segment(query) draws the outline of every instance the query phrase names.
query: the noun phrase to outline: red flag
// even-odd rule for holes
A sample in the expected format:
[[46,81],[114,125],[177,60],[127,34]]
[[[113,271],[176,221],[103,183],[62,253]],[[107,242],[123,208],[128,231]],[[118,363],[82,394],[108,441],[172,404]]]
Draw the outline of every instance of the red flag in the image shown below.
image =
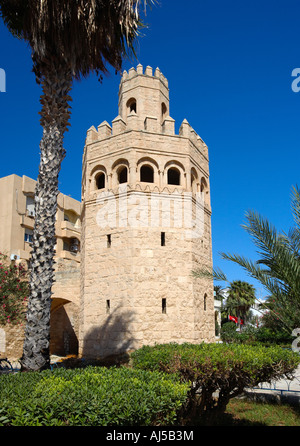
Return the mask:
[[[229,320],[234,321],[236,323],[238,323],[238,318],[233,316],[229,315]],[[244,324],[242,319],[240,319],[240,324],[242,325]]]

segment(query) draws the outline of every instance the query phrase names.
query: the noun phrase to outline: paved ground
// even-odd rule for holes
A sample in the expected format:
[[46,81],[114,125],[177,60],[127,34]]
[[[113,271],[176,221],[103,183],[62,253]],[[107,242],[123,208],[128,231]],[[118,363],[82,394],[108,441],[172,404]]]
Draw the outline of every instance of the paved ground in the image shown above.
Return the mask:
[[281,380],[269,383],[261,383],[257,388],[253,389],[246,389],[246,394],[250,396],[256,396],[265,399],[272,397],[278,400],[292,401],[300,404],[300,365],[296,370],[294,374],[294,378],[292,380],[282,379]]

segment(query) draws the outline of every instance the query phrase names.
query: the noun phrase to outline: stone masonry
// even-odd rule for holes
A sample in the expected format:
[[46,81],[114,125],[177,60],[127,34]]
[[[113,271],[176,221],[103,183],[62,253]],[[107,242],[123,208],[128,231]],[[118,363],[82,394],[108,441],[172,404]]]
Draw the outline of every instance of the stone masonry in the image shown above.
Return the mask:
[[81,294],[79,318],[79,354],[86,357],[93,356],[102,357],[134,349],[146,344],[169,342],[215,342],[213,281],[206,279],[195,279],[191,272],[201,266],[212,267],[211,222],[208,149],[206,145],[185,119],[180,126],[179,134],[175,134],[175,123],[170,114],[168,82],[158,68],[153,72],[152,68],[139,65],[122,74],[119,91],[118,116],[109,124],[105,121],[98,128],[92,127],[88,130],[83,158],[82,198],[81,269]]

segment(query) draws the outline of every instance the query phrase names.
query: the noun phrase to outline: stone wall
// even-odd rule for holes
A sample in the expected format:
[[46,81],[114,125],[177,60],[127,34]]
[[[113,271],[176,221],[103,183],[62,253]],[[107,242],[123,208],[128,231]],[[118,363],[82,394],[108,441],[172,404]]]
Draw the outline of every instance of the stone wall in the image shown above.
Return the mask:
[[24,332],[24,325],[10,325],[8,324],[4,326],[0,326],[0,357],[6,357],[11,360],[15,360],[21,357],[23,352]]

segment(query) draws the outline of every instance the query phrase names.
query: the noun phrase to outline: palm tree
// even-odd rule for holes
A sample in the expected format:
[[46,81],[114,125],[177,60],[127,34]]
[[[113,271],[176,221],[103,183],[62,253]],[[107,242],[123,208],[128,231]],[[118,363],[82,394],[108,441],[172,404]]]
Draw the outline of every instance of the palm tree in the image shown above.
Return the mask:
[[232,261],[240,265],[247,271],[249,275],[258,280],[268,290],[274,301],[274,305],[269,309],[282,324],[282,328],[291,333],[293,329],[299,327],[300,319],[300,190],[295,186],[292,190],[291,206],[294,220],[294,226],[286,233],[277,231],[275,227],[268,221],[255,212],[249,212],[246,216],[248,223],[242,226],[249,233],[258,249],[259,260],[255,262],[247,259],[242,256],[222,253],[222,258]]
[[238,325],[241,326],[241,318],[245,321],[251,307],[255,302],[255,291],[254,286],[244,281],[237,280],[232,282],[228,290],[228,294],[226,302],[226,308],[231,315],[238,317]]
[[[12,34],[28,43],[32,52],[33,69],[37,83],[41,85],[43,93],[40,100],[42,107],[40,112],[43,134],[40,144],[40,163],[35,195],[35,223],[33,237],[31,260],[30,296],[28,305],[27,320],[22,360],[22,370],[41,370],[50,367],[49,344],[51,292],[54,275],[53,271],[55,236],[55,220],[58,190],[58,178],[65,151],[63,144],[64,134],[69,125],[71,97],[69,95],[73,81],[86,77],[91,72],[98,74],[107,72],[106,63],[110,64],[117,71],[121,70],[123,57],[134,52],[134,45],[141,25],[139,10],[141,0],[66,0],[62,2],[55,0],[0,0],[0,13],[4,22]],[[154,0],[144,0],[145,6]]]
[[[295,329],[299,327],[300,321],[300,191],[297,186],[292,188],[291,207],[294,225],[287,233],[277,231],[275,227],[265,218],[253,211],[248,212],[246,215],[247,222],[243,227],[252,238],[254,243],[258,249],[259,260],[255,262],[240,255],[221,253],[221,258],[237,263],[253,278],[259,281],[269,293],[272,298],[272,306],[267,303],[264,306],[273,316],[283,330],[290,334]],[[212,277],[216,280],[227,281],[226,275],[219,269],[211,271],[203,270],[193,272],[198,277],[207,276]]]

